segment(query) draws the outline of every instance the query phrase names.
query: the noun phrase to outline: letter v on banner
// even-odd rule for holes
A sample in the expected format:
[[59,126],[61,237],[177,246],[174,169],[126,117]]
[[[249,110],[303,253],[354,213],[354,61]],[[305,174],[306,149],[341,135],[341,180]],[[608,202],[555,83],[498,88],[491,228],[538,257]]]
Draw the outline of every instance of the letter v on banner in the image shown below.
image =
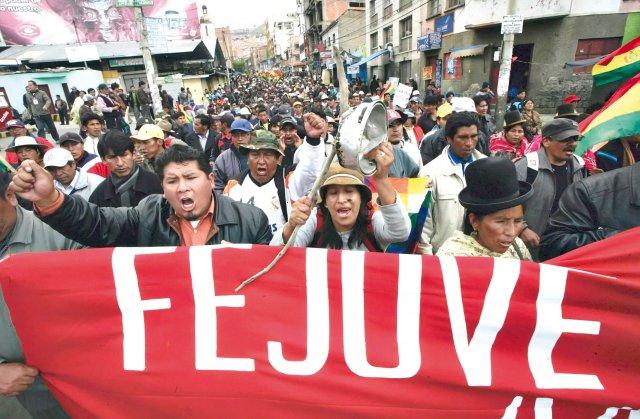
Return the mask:
[[283,358],[282,343],[271,341],[267,343],[269,361],[275,370],[287,375],[312,375],[318,372],[324,365],[328,357],[330,332],[329,327],[329,304],[327,270],[327,249],[321,249],[307,248],[306,253],[306,282],[307,304],[307,358],[300,361],[290,361]]
[[396,367],[390,368],[373,366],[368,362],[365,335],[364,296],[364,261],[366,252],[354,251],[342,251],[341,257],[342,269],[342,299],[345,361],[350,369],[356,374],[363,377],[378,378],[410,378],[417,374],[421,365],[420,338],[420,313],[421,293],[422,259],[420,255],[399,255],[398,289],[397,304],[397,339],[399,362]]
[[495,258],[493,273],[485,298],[478,324],[471,339],[468,339],[461,289],[460,277],[455,257],[439,257],[443,278],[445,292],[455,349],[469,386],[490,386],[492,381],[492,374],[491,351],[497,335],[502,328],[506,317],[512,295],[520,273],[520,261],[516,260]]
[[158,247],[154,248],[115,248],[112,254],[112,266],[117,300],[122,316],[123,340],[123,370],[145,371],[146,361],[145,357],[146,351],[146,341],[144,313],[146,311],[167,309],[171,308],[171,302],[169,298],[142,300],[134,262],[136,255],[173,253],[176,247]]

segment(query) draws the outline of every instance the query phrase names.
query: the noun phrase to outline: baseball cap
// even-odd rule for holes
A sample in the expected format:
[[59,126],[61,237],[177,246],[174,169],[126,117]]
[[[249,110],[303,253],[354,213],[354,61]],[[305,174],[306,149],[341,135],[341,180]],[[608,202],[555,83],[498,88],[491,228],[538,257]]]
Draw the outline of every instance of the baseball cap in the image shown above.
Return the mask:
[[293,103],[294,108],[296,106],[303,106],[303,104],[299,101],[297,101]]
[[572,94],[565,97],[564,102],[566,104],[570,104],[575,102],[579,102],[581,99],[578,95]]
[[62,167],[66,166],[70,162],[75,160],[68,150],[62,148],[56,147],[46,152],[43,159],[43,164],[45,168],[52,167]]
[[251,111],[248,108],[244,107],[240,109],[239,114],[240,115],[247,116],[251,115]]
[[9,120],[6,124],[6,129],[9,130],[13,128],[24,128],[25,126],[24,122],[20,121],[22,120],[15,119],[11,119],[13,120]]
[[84,102],[89,102],[87,101],[95,100],[95,99],[92,95],[88,94],[85,94],[83,97]]
[[165,120],[160,120],[157,124],[158,127],[163,131],[170,132],[173,130],[173,126],[172,125],[169,121]]
[[293,117],[289,116],[287,116],[281,120],[280,125],[282,128],[285,124],[289,124],[294,126],[295,127],[297,126],[297,122]]
[[453,97],[451,101],[452,109],[453,107],[453,112],[476,112],[475,103],[472,98],[466,97]]
[[439,118],[444,118],[450,115],[453,111],[453,107],[447,102],[444,103],[437,108],[436,116]]
[[251,132],[253,129],[251,124],[247,120],[243,119],[237,119],[239,120],[234,120],[230,128],[231,132],[236,131]]
[[135,135],[131,135],[131,139],[142,141],[145,141],[153,139],[164,139],[164,134],[163,130],[158,125],[150,124],[144,124],[138,131]]
[[27,136],[20,136],[15,138],[13,146],[7,148],[6,151],[14,151],[18,148],[23,146],[27,146],[39,148],[44,151],[44,146],[38,143],[33,137]]
[[577,122],[566,118],[557,118],[542,126],[542,136],[545,138],[549,138],[558,141],[563,141],[572,137],[580,136],[580,133]]
[[240,146],[240,150],[243,154],[247,154],[251,150],[263,150],[267,149],[277,151],[280,155],[284,155],[280,149],[277,137],[273,133],[269,131],[263,130],[258,130],[255,137],[250,140],[249,144],[243,145]]
[[402,116],[398,111],[391,109],[387,109],[387,124],[389,125],[398,120],[402,120]]
[[73,142],[80,143],[84,143],[84,141],[80,135],[74,132],[69,132],[62,134],[57,142],[60,145],[66,142],[72,141]]

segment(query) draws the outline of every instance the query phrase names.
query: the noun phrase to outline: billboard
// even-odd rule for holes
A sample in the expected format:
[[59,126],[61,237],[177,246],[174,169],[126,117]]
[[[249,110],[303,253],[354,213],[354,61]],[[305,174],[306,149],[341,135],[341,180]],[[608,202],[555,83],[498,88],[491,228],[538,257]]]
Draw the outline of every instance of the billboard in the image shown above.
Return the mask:
[[[7,45],[42,45],[104,42],[137,41],[138,37],[133,8],[116,8],[116,0],[43,0],[28,3],[23,0],[0,0],[0,30]],[[191,39],[200,38],[198,8],[195,0],[155,0],[153,6],[143,7],[143,13],[147,20],[147,24],[157,28],[159,23],[165,40]]]

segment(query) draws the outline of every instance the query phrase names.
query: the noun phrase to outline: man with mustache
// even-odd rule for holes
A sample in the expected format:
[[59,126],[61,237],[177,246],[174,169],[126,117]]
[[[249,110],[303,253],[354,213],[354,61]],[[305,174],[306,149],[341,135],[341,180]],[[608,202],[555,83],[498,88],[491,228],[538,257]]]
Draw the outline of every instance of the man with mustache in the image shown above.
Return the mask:
[[561,195],[570,184],[587,176],[587,172],[583,159],[574,154],[580,135],[577,122],[566,118],[556,118],[542,127],[542,147],[536,152],[526,154],[525,157],[515,163],[519,181],[525,181],[533,185],[533,195],[527,203],[527,209],[525,215],[526,227],[519,237],[527,244],[535,260],[540,242],[540,238],[546,230],[550,215],[557,209]]

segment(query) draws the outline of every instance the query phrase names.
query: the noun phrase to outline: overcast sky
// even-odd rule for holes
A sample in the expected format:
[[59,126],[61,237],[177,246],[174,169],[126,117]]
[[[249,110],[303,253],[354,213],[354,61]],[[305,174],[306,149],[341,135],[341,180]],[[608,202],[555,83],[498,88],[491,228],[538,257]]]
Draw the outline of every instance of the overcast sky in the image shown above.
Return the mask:
[[251,28],[264,23],[267,17],[280,17],[296,11],[296,0],[205,0],[209,10],[209,14],[212,19],[215,26],[218,27],[228,26],[232,29]]

